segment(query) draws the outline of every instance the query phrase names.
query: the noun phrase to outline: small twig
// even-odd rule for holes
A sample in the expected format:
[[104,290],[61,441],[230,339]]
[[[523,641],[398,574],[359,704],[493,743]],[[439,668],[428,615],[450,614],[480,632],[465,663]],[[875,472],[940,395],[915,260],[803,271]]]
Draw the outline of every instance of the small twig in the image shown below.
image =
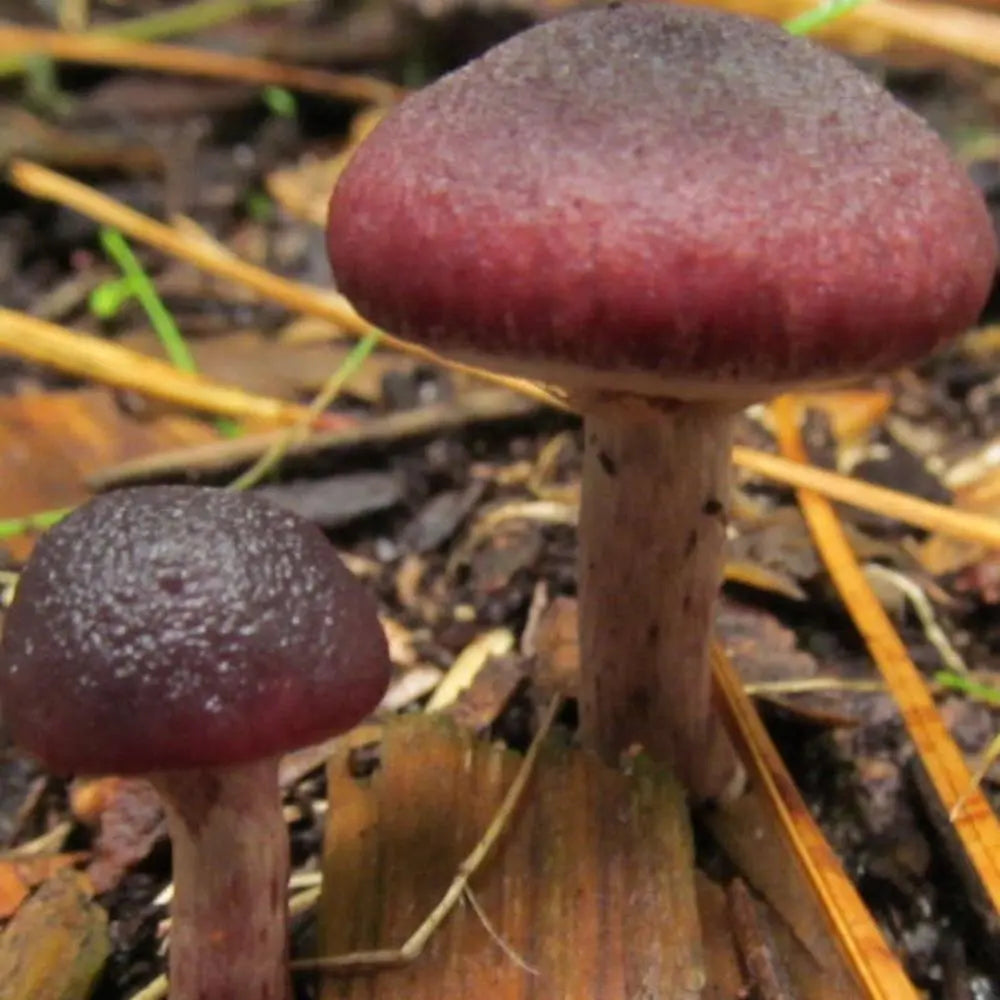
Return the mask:
[[539,970],[526,961],[499,933],[493,925],[474,892],[466,885],[464,891],[464,897],[470,905],[490,937],[511,961],[525,972],[535,976],[539,975]]
[[19,578],[19,573],[11,571],[0,570],[0,608],[8,606],[13,599],[14,594]]
[[130,1000],[162,1000],[168,995],[169,985],[166,975],[159,975],[147,985],[131,996]]
[[[301,2],[301,0],[196,0],[194,2],[151,14],[122,19],[90,29],[86,33],[150,41],[162,39],[181,34],[194,34],[253,12],[279,8]],[[0,59],[0,78],[16,75],[24,71],[28,60],[23,56],[11,56]]]
[[745,683],[744,689],[748,695],[764,695],[795,694],[831,691],[844,691],[854,693],[880,693],[887,690],[885,683],[879,680],[854,680],[830,677],[815,677]]
[[905,575],[877,563],[869,563],[864,568],[866,575],[882,580],[899,590],[910,603],[920,621],[928,640],[936,649],[947,669],[957,674],[968,674],[968,668],[961,656],[941,627],[937,620],[929,599],[921,587]]
[[404,92],[394,85],[365,76],[333,73],[317,69],[276,63],[268,60],[197,48],[138,41],[104,34],[74,34],[50,30],[5,26],[0,28],[0,55],[40,55],[59,60],[85,64],[132,68],[186,76],[239,81],[250,84],[279,86],[343,100],[380,104],[395,103]]
[[[295,282],[240,260],[216,243],[194,238],[178,229],[158,222],[78,181],[34,163],[18,159],[9,166],[10,182],[25,193],[66,206],[98,222],[115,228],[162,251],[184,260],[204,271],[251,288],[260,295],[293,311],[323,318],[357,337],[363,337],[373,330],[342,295]],[[568,406],[559,396],[528,380],[500,375],[447,359],[426,348],[395,337],[382,331],[383,344],[419,360],[507,388],[558,409],[567,410]]]
[[73,823],[67,820],[59,823],[49,830],[30,841],[23,843],[1,855],[2,859],[8,861],[13,861],[19,858],[41,856],[61,851],[73,828]]
[[744,881],[738,877],[729,883],[726,894],[731,918],[730,925],[755,996],[762,1000],[796,1000],[796,995],[766,922]]
[[115,387],[134,391],[192,409],[275,424],[294,422],[305,413],[306,407],[251,393],[204,377],[177,370],[166,362],[128,349],[116,343],[76,332],[0,306],[0,350],[25,359]]
[[796,488],[810,490],[830,500],[849,504],[860,509],[875,512],[921,529],[1000,548],[1000,519],[933,503],[905,493],[874,485],[814,466],[791,461],[784,457],[737,445],[733,450],[733,457],[736,464],[749,471]]
[[[401,443],[475,424],[484,424],[521,418],[534,411],[533,403],[519,396],[491,389],[482,389],[463,394],[460,400],[370,417],[361,423],[346,422],[340,429],[313,431],[289,448],[289,454],[299,456],[331,451],[342,452]],[[251,433],[239,439],[175,448],[113,466],[87,477],[87,485],[95,491],[146,480],[177,475],[219,475],[234,471],[246,462],[251,462],[282,439],[282,431]]]
[[515,639],[513,632],[507,628],[501,627],[484,631],[466,645],[455,658],[425,706],[425,712],[432,713],[443,711],[453,705],[464,691],[468,690],[488,661],[495,657],[502,657],[514,649]]
[[562,704],[562,695],[557,695],[548,705],[533,741],[522,761],[519,769],[481,839],[460,865],[452,882],[439,902],[405,943],[399,949],[380,949],[356,952],[343,955],[299,960],[292,963],[293,970],[342,975],[396,967],[408,964],[420,957],[427,944],[464,894],[471,878],[482,864],[505,830],[531,776],[539,753]]

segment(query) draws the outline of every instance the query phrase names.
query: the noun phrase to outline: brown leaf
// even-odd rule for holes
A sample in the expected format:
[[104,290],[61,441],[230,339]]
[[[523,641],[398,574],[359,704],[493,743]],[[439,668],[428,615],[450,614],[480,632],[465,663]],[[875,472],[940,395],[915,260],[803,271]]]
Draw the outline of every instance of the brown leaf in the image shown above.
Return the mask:
[[[84,484],[85,476],[101,468],[164,448],[208,441],[216,436],[210,425],[180,417],[165,417],[144,425],[121,413],[109,391],[95,389],[16,396],[0,399],[0,466],[4,471],[3,489],[0,493],[0,518],[25,516],[42,510],[77,505],[90,495]],[[1,543],[16,560],[26,558],[33,540],[21,535]]]
[[94,856],[87,872],[96,892],[102,893],[114,888],[129,868],[146,858],[154,846],[166,833],[164,814],[158,795],[148,782],[134,778],[120,778],[105,786],[107,796],[100,817],[100,827],[94,843]]
[[716,619],[716,628],[721,642],[745,682],[764,681],[811,677],[817,673],[818,665],[811,655],[799,649],[795,633],[781,624],[774,616],[758,609],[723,599],[719,606]]
[[77,864],[89,855],[85,852],[27,855],[13,859],[0,861],[0,919],[5,919],[13,915],[31,890],[60,870]]
[[46,882],[30,900],[23,905],[0,938],[0,1000],[87,1000],[110,952],[107,913],[92,901],[88,879],[73,870],[63,869]]
[[17,867],[11,862],[0,862],[0,919],[6,919],[15,913],[28,894],[29,889]]

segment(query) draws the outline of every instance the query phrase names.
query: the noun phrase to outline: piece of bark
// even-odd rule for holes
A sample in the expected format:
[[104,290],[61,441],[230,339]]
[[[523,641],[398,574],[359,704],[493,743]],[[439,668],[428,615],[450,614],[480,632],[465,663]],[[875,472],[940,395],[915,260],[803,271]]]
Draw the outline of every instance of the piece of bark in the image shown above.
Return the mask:
[[[539,404],[506,390],[489,389],[471,392],[459,400],[371,418],[356,426],[330,431],[313,431],[305,438],[290,445],[287,453],[290,458],[307,455],[327,457],[367,449],[378,450],[394,444],[451,432],[473,425],[522,420],[540,411]],[[284,431],[248,434],[240,438],[166,451],[148,458],[111,465],[89,477],[88,484],[96,490],[179,475],[220,475],[232,472],[255,459],[269,447],[286,436]]]
[[748,995],[747,981],[739,965],[736,943],[730,924],[730,911],[725,889],[699,871],[696,875],[696,888],[704,940],[703,945],[708,978],[703,995],[703,1000],[734,1000]]
[[[325,979],[320,994],[323,1000],[461,1000],[487,996],[494,1000],[700,1000],[706,979],[695,895],[691,834],[683,794],[666,769],[640,758],[628,777],[553,739],[543,748],[530,784],[503,837],[469,886],[493,927],[492,935],[469,905],[459,905],[438,930],[421,957],[403,969]],[[486,829],[522,758],[478,740],[441,719],[409,716],[387,727],[380,768],[367,787],[350,777],[344,756],[332,759],[329,773],[330,819],[327,834],[320,940],[323,954],[401,945],[439,901],[462,861]],[[532,969],[526,969],[506,953],[499,940]]]

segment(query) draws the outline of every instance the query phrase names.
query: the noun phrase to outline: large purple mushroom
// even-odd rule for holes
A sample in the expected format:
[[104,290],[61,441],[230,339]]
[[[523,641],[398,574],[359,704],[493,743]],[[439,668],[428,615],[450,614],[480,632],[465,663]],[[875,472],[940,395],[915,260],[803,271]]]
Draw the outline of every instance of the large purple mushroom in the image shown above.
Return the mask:
[[520,34],[402,103],[359,148],[337,185],[329,213],[328,246],[338,285],[371,322],[467,362],[563,386],[585,415],[586,450],[580,532],[582,722],[590,743],[610,760],[635,741],[672,762],[697,798],[724,795],[739,769],[712,713],[707,647],[723,561],[733,416],[745,404],[800,386],[833,384],[917,360],[975,320],[990,287],[997,254],[991,223],[977,192],[941,142],[919,119],[846,61],[770,24],[705,8],[628,2],[566,15]]

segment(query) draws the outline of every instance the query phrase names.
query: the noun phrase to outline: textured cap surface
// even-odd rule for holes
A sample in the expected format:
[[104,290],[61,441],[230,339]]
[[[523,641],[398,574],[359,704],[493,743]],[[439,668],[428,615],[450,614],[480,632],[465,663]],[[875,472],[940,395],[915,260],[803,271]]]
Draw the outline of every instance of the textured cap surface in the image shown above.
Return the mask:
[[344,172],[331,203],[328,243],[337,284],[367,318],[393,332],[446,351],[515,371],[592,381],[592,371],[643,374],[636,386],[658,392],[659,383],[697,397],[733,385],[766,389],[808,380],[832,380],[898,365],[920,356],[974,320],[988,292],[997,256],[991,224],[977,192],[943,145],[919,119],[846,61],[772,25],[710,9],[638,3],[574,13],[521,33],[401,104],[364,142]]
[[179,768],[231,764],[261,758],[326,738],[354,725],[379,702],[388,681],[388,652],[373,598],[344,566],[318,527],[250,495],[197,487],[171,486],[131,489],[99,497],[81,507],[42,537],[22,575],[0,639],[0,708],[13,739],[57,771],[140,773]]

